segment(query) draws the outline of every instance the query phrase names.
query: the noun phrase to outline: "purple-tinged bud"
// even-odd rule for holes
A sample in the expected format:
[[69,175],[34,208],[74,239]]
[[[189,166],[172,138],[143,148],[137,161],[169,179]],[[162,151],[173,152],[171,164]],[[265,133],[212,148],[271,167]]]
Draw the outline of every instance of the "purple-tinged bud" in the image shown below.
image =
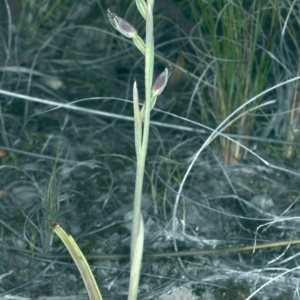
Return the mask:
[[159,75],[155,81],[152,86],[152,95],[155,97],[161,94],[163,91],[167,83],[168,79],[170,75],[170,72],[168,68],[164,68],[166,69]]
[[129,23],[123,19],[119,17],[114,13],[110,12],[110,10],[109,9],[107,13],[109,21],[114,28],[118,31],[125,36],[129,38],[133,38],[137,36],[137,30]]

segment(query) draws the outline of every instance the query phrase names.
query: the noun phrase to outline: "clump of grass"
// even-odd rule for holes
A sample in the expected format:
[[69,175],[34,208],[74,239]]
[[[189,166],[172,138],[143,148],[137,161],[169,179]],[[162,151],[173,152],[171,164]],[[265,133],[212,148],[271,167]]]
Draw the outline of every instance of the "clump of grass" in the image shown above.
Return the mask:
[[[274,79],[276,83],[280,83],[283,78],[289,79],[300,74],[300,66],[299,62],[300,52],[300,46],[298,36],[300,25],[298,14],[299,6],[296,0],[286,4],[285,9],[277,9],[281,3],[279,0],[272,3],[272,9],[277,12],[278,24],[280,32],[272,49],[272,55],[274,66],[273,70],[274,74]],[[278,139],[289,142],[280,149],[283,156],[290,158],[299,157],[299,148],[297,144],[299,143],[299,133],[300,127],[299,116],[299,81],[295,81],[289,88],[281,87],[276,90],[276,97],[278,100],[278,105],[276,114],[269,119],[269,124],[264,132],[264,136],[269,136],[272,130]]]
[[[200,23],[195,29],[194,35],[197,33],[206,41],[206,45],[199,45],[197,40],[191,40],[194,49],[200,59],[204,61],[214,74],[209,80],[212,85],[200,90],[199,98],[205,98],[205,105],[202,109],[203,119],[210,119],[204,114],[210,114],[218,124],[223,120],[233,111],[242,105],[246,100],[263,91],[269,83],[272,61],[268,53],[275,42],[274,32],[277,25],[276,11],[268,8],[266,2],[256,1],[245,3],[239,2],[231,2],[220,0],[204,2],[199,0],[190,4],[194,19]],[[226,129],[227,134],[235,134],[242,136],[249,136],[253,131],[255,124],[255,110],[250,114],[246,112],[258,105],[258,99],[248,107],[243,109],[244,115],[236,122]],[[231,141],[226,138],[220,138],[224,162],[232,162],[245,156],[246,151],[237,143],[233,145]],[[250,145],[244,140],[236,140],[246,146]],[[201,16],[198,11],[204,12]],[[199,106],[203,103],[199,101]]]

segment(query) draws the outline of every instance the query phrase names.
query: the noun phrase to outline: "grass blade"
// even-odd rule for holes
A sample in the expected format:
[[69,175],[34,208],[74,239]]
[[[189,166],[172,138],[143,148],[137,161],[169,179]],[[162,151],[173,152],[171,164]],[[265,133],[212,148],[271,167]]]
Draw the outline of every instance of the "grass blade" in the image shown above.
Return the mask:
[[55,221],[51,221],[51,224],[53,227],[54,232],[58,235],[68,250],[79,270],[83,279],[90,298],[92,300],[103,300],[103,299],[99,290],[96,282],[89,266],[83,254],[75,241],[72,236],[67,234],[61,226]]

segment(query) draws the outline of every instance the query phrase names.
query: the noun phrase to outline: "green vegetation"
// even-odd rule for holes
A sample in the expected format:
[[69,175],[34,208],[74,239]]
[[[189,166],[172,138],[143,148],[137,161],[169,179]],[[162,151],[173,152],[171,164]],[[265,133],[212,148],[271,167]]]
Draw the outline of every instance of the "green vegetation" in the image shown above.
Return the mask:
[[[0,297],[80,297],[84,284],[66,249],[70,250],[94,299],[102,299],[97,284],[104,299],[172,299],[184,291],[186,297],[204,299],[289,299],[298,297],[299,189],[299,37],[299,3],[295,1],[250,1],[154,0],[26,1],[3,0],[0,4],[0,76],[0,230],[1,234],[0,253]],[[55,232],[63,239],[65,247]]]
[[[145,101],[142,109],[140,108],[138,91],[136,81],[133,87],[133,93],[135,145],[137,160],[136,180],[135,189],[134,204],[131,239],[131,264],[129,293],[128,299],[133,300],[137,299],[139,281],[143,249],[144,237],[144,223],[141,211],[144,172],[148,145],[150,120],[150,112],[154,106],[157,98],[162,92],[166,86],[169,75],[167,69],[152,83],[153,79],[154,57],[153,17],[153,8],[154,0],[148,0],[147,3],[142,0],[136,0],[136,4],[141,14],[146,21],[146,42],[144,43],[133,26],[129,23],[108,10],[108,20],[115,29],[128,38],[131,38],[136,46],[145,57]],[[85,265],[82,269],[81,273],[84,279],[91,300],[102,299],[88,265]],[[79,269],[81,270],[80,259],[82,254],[74,241],[68,243],[67,235],[62,231],[63,235],[59,234],[60,225],[56,225],[55,230],[65,243],[72,255]],[[88,272],[84,272],[84,270],[89,270]]]

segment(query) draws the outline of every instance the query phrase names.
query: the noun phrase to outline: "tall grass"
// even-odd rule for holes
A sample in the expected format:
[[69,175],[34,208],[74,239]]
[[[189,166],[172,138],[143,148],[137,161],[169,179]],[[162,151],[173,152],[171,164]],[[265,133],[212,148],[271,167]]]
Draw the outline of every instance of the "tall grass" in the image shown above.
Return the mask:
[[[275,33],[278,23],[277,12],[269,6],[267,2],[257,1],[246,2],[242,1],[229,1],[218,0],[214,1],[196,1],[190,4],[194,19],[199,22],[195,29],[194,36],[200,35],[207,43],[201,47],[197,41],[192,42],[195,51],[201,60],[205,60],[207,64],[211,63],[211,79],[212,87],[207,87],[201,91],[206,103],[206,108],[211,114],[217,124],[226,118],[231,112],[239,107],[248,99],[258,94],[270,85],[272,60],[268,53],[272,48],[277,39]],[[255,127],[255,110],[250,115],[246,113],[226,130],[227,133],[245,136],[251,135]],[[224,162],[230,162],[245,156],[245,151],[237,144],[233,145],[227,138],[221,138],[222,153]],[[250,146],[246,141],[238,140],[246,146]],[[251,104],[255,108],[259,100]]]
[[[300,66],[299,62],[300,48],[298,36],[300,25],[298,14],[299,8],[297,1],[287,1],[285,9],[280,9],[280,1],[272,3],[272,10],[276,12],[276,17],[278,20],[280,31],[280,35],[277,39],[277,43],[272,50],[272,55],[274,63],[274,67],[273,70],[276,84],[284,78],[288,79],[300,75]],[[276,117],[275,116],[270,119],[270,127],[266,128],[264,134],[266,135],[270,133],[270,128],[272,125],[276,136],[280,139],[290,142],[292,144],[286,146],[281,150],[284,157],[292,158],[299,157],[299,148],[297,145],[299,142],[299,81],[297,81],[288,88],[283,87],[277,90],[276,97],[278,100],[278,105]]]

